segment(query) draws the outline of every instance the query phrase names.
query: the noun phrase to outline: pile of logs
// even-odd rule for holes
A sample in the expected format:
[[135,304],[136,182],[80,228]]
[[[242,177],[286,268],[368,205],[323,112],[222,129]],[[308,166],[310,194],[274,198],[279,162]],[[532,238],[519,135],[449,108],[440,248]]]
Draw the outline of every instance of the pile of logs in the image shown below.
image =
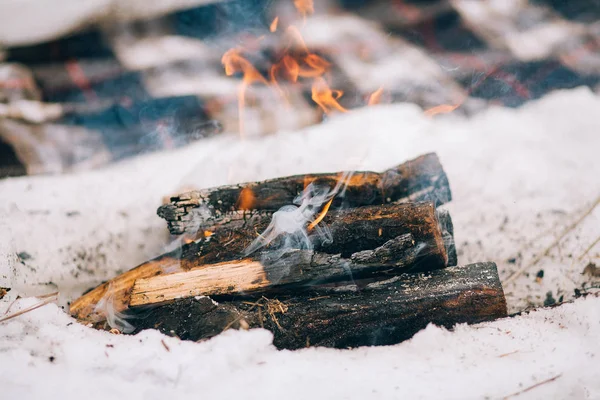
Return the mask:
[[[183,234],[188,242],[176,250],[142,264],[93,289],[71,304],[70,313],[80,320],[104,328],[114,328],[114,315],[132,322],[135,332],[152,327],[188,340],[201,340],[231,329],[262,327],[272,330],[276,347],[293,349],[312,345],[336,347],[349,347],[397,343],[410,337],[429,323],[451,327],[458,323],[474,323],[506,316],[506,302],[494,263],[479,263],[458,267],[452,222],[448,211],[436,208],[452,199],[448,181],[436,154],[427,154],[381,173],[363,172],[298,176],[189,192],[173,197],[157,211],[165,219],[172,234]],[[291,207],[309,183],[332,191],[329,201],[319,205],[306,230],[307,246],[283,246],[285,234],[251,252],[246,251],[269,227],[276,212],[283,207]],[[326,228],[326,236],[310,230],[317,223]]]

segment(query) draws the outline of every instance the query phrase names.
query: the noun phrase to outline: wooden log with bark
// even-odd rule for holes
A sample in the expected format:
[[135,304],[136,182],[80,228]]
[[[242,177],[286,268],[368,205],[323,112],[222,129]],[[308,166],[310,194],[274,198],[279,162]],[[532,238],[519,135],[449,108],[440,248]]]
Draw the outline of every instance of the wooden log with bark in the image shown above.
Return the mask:
[[258,252],[244,259],[197,266],[187,271],[139,279],[135,281],[130,297],[129,306],[155,305],[164,303],[177,299],[202,295],[210,296],[217,295],[245,294],[255,292],[267,293],[276,290],[296,290],[327,282],[350,281],[372,274],[383,273],[398,274],[413,268],[420,251],[411,234],[406,234],[390,240],[383,245],[373,250],[359,251],[346,258],[336,254],[329,254],[308,250],[290,249],[279,251]]
[[155,328],[166,334],[195,341],[212,337],[227,329],[263,327],[273,332],[275,346],[279,348],[294,349],[310,346],[321,346],[341,348],[369,345],[385,345],[397,343],[410,337],[430,323],[450,328],[459,323],[477,323],[507,316],[506,302],[495,264],[489,262],[449,268],[417,274],[405,274],[378,281],[369,280],[340,286],[316,287],[307,292],[295,292],[277,295],[240,298],[217,298],[218,303],[207,297],[187,298],[157,307],[150,311],[141,308],[130,310],[137,332],[150,328]]
[[431,201],[437,206],[451,201],[451,193],[447,177],[435,153],[430,153],[404,163],[382,173],[364,172],[300,175],[255,182],[191,191],[170,198],[170,202],[160,207],[157,212],[159,216],[165,219],[172,234],[194,234],[221,222],[237,212],[243,216],[253,212],[272,213],[284,206],[292,204],[294,200],[304,189],[309,182],[332,189],[341,182],[343,189],[333,200],[332,209],[407,202]]
[[[83,321],[98,322],[105,318],[104,313],[97,310],[98,302],[109,297],[114,311],[121,312],[129,307],[135,282],[139,282],[136,294],[143,294],[142,284],[148,284],[148,279],[161,275],[192,271],[199,280],[210,279],[215,286],[211,289],[205,284],[201,287],[208,292],[194,290],[192,295],[210,293],[227,294],[250,291],[268,292],[272,288],[284,285],[306,286],[309,282],[337,280],[348,277],[348,271],[342,269],[346,262],[351,267],[350,272],[359,274],[386,269],[394,270],[396,274],[408,271],[415,272],[443,268],[456,263],[453,236],[447,230],[452,224],[446,212],[438,212],[432,202],[424,202],[365,207],[329,212],[320,222],[328,227],[330,236],[327,240],[316,234],[308,235],[312,252],[288,252],[283,256],[280,237],[275,239],[255,254],[245,256],[244,251],[267,227],[271,221],[271,217],[256,215],[243,225],[223,226],[207,237],[184,245],[178,250],[164,254],[102,284],[73,302],[70,307],[71,314]],[[286,278],[275,278],[277,262],[285,261],[285,257],[290,257],[284,267],[297,263]],[[269,258],[279,254],[280,259],[269,265]],[[231,277],[236,277],[237,282],[226,282]],[[329,270],[325,267],[333,264],[334,268]]]

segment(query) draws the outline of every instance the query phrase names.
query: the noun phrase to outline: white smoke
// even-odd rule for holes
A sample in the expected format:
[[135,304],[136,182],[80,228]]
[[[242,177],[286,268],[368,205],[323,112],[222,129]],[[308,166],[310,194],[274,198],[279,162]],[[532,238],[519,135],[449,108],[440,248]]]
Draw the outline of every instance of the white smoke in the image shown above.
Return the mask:
[[243,255],[247,256],[273,243],[273,251],[284,251],[290,249],[303,249],[312,250],[313,246],[311,237],[316,236],[324,243],[331,243],[333,239],[327,225],[322,221],[312,226],[315,232],[311,234],[309,225],[316,219],[326,203],[330,201],[336,196],[343,197],[352,172],[347,172],[342,175],[333,189],[319,184],[311,183],[293,201],[294,205],[287,205],[282,207],[274,213],[271,222],[264,232],[245,249]]
[[116,310],[114,306],[114,292],[111,284],[109,286],[106,293],[96,305],[94,311],[99,314],[104,316],[110,327],[118,329],[121,333],[132,333],[136,328],[125,319],[129,318],[123,313]]

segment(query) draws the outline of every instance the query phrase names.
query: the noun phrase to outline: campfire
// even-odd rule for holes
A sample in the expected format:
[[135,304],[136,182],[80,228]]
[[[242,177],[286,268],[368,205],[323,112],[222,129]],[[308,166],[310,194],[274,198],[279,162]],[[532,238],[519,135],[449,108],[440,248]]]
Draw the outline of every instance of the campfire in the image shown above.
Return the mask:
[[[165,219],[172,235],[182,235],[182,246],[110,280],[71,303],[69,312],[79,320],[108,330],[130,333],[146,328],[157,328],[165,333],[192,340],[204,339],[229,328],[269,327],[276,335],[275,344],[283,348],[298,348],[308,345],[343,347],[394,343],[408,338],[431,322],[450,327],[461,322],[478,322],[507,316],[506,301],[494,263],[481,263],[458,267],[452,222],[448,212],[437,207],[452,200],[447,177],[436,154],[427,154],[381,173],[354,171],[329,174],[303,175],[181,193],[158,209],[158,215]],[[297,26],[289,24],[282,37],[283,48],[278,49],[265,77],[249,59],[243,47],[226,50],[221,60],[227,76],[242,73],[238,91],[239,133],[244,138],[248,94],[253,85],[264,85],[288,107],[292,107],[288,93],[308,80],[312,99],[325,114],[349,111],[338,102],[344,91],[330,88],[327,78],[332,64],[308,48]],[[304,20],[314,11],[311,1],[296,1],[294,5]],[[366,98],[368,105],[378,104],[384,91],[381,87]],[[283,29],[277,16],[269,26],[271,34]],[[427,110],[429,116],[452,110],[443,106]],[[393,294],[394,301],[379,307],[372,306],[384,302]],[[195,326],[184,323],[191,315]],[[130,319],[140,320],[134,328]]]
[[[164,254],[104,283],[70,304],[70,313],[79,320],[109,330],[130,333],[151,327],[190,341],[204,339],[230,328],[268,327],[276,335],[275,344],[282,348],[299,348],[309,345],[344,347],[394,343],[408,338],[431,322],[449,327],[461,322],[479,322],[507,316],[506,303],[495,263],[479,263],[458,267],[452,222],[448,211],[436,208],[452,199],[447,177],[436,154],[428,154],[380,173],[356,171],[291,177],[188,192],[173,197],[157,211],[167,221],[171,234],[184,234],[187,242],[174,251]],[[137,320],[137,328],[127,321]]]
[[[39,381],[36,397],[59,397],[61,391],[40,377],[69,374],[71,384],[88,388],[96,375],[106,380],[96,393],[104,399],[130,377],[138,393],[200,393],[205,396],[232,397],[263,374],[275,377],[268,385],[250,385],[248,396],[266,398],[265,389],[295,397],[409,397],[508,398],[523,396],[594,397],[596,338],[598,329],[600,192],[595,180],[598,138],[594,116],[600,104],[599,30],[593,6],[578,7],[543,1],[346,1],[278,0],[267,2],[189,0],[139,6],[129,1],[57,18],[32,11],[23,24],[40,28],[28,33],[12,21],[0,25],[0,193],[6,194],[0,208],[0,330],[8,395]],[[342,376],[347,383],[336,392],[303,384],[307,377],[328,385]],[[0,19],[21,13],[0,4]],[[398,371],[402,386],[391,387],[390,370]]]

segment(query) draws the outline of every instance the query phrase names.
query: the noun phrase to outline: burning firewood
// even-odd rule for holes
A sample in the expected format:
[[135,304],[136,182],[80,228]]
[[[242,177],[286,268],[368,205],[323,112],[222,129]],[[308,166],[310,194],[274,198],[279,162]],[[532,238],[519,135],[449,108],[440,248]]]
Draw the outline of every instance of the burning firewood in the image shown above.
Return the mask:
[[[255,215],[244,223],[231,226],[222,226],[211,235],[185,245],[179,250],[162,255],[104,283],[73,302],[70,308],[71,314],[81,320],[97,322],[106,318],[105,312],[97,307],[103,299],[109,302],[114,312],[125,311],[133,300],[138,304],[160,301],[159,296],[179,296],[185,293],[177,291],[178,279],[186,280],[186,276],[166,276],[175,273],[189,274],[189,281],[179,290],[188,290],[191,286],[199,285],[187,295],[210,294],[226,294],[249,291],[267,291],[283,284],[305,285],[310,282],[348,279],[348,272],[360,274],[372,271],[391,270],[396,274],[408,271],[424,271],[442,268],[456,263],[452,226],[448,213],[437,212],[433,202],[392,204],[331,211],[324,215],[320,223],[328,231],[326,236],[314,231],[306,232],[308,242],[301,247],[311,251],[289,252],[282,237],[262,244],[258,253],[248,254],[248,249],[265,238],[261,233],[271,226],[271,216]],[[270,267],[268,262],[279,254],[280,258],[273,265],[289,256],[287,270]],[[147,293],[147,286],[162,288],[152,300]],[[273,278],[276,269],[281,274],[277,279]],[[343,270],[344,261],[350,269]],[[174,278],[174,287],[168,286]]]
[[301,175],[269,180],[193,191],[172,197],[169,204],[165,204],[158,209],[158,215],[165,219],[172,234],[194,234],[224,220],[247,217],[248,211],[265,212],[274,212],[284,206],[292,204],[294,200],[304,189],[308,183],[318,184],[332,189],[342,181],[343,188],[333,201],[331,208],[335,209],[341,206],[354,207],[391,203],[402,203],[410,201],[433,201],[437,206],[451,201],[451,193],[447,177],[436,154],[431,153],[422,156],[381,173],[369,172],[361,172],[330,174]]
[[412,269],[421,250],[410,233],[398,237],[373,250],[366,250],[355,253],[348,257],[306,250],[293,249],[280,252],[270,252],[258,253],[248,258],[198,266],[188,271],[162,275],[136,280],[130,296],[129,307],[164,303],[177,299],[202,295],[226,295],[240,293],[265,292],[279,288],[287,290],[300,288],[326,282],[357,279],[366,274],[387,273],[394,274]]
[[230,328],[252,328],[265,327],[274,333],[274,343],[278,348],[295,349],[309,346],[323,346],[340,348],[370,345],[383,345],[396,343],[409,338],[430,323],[450,328],[458,323],[477,323],[507,316],[506,302],[495,264],[488,262],[444,269],[421,274],[405,274],[385,280],[361,282],[335,287],[315,287],[309,292],[231,300],[217,303],[207,297],[183,299],[156,308],[136,321],[136,332],[153,327],[164,333],[195,341],[211,337]]

